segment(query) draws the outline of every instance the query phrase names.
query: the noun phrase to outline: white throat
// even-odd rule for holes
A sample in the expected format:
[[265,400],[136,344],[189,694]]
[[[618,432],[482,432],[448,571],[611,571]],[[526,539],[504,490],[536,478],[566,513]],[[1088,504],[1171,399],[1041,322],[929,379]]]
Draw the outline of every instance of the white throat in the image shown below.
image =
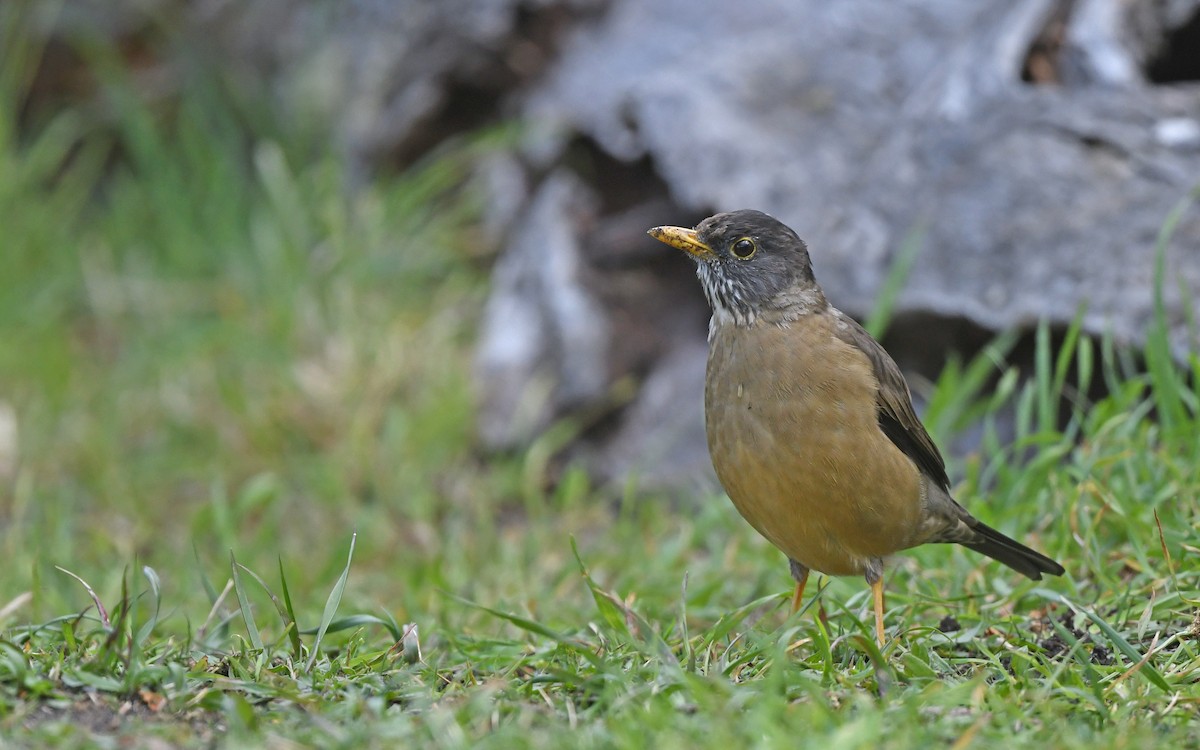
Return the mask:
[[709,264],[701,262],[697,267],[697,273],[712,311],[709,329],[710,340],[716,330],[723,326],[750,327],[760,322],[784,326],[804,316],[825,310],[830,306],[823,293],[815,284],[799,288],[792,288],[778,295],[765,308],[754,307],[744,296],[742,287],[732,281],[723,274],[715,272]]

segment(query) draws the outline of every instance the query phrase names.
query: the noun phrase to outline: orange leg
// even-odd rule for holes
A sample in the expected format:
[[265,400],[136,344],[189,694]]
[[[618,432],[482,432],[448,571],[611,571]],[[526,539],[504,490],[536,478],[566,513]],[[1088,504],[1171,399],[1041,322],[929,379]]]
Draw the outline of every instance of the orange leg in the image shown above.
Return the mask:
[[803,595],[809,575],[808,569],[804,569],[797,577],[794,595],[792,601],[791,614],[795,614],[801,607]]
[[800,608],[802,601],[803,594],[809,575],[809,569],[793,559],[789,558],[789,566],[790,572],[796,583],[795,591],[792,602],[791,613],[794,615]]
[[884,594],[882,576],[869,583],[871,587],[874,597],[874,606],[876,630],[878,643],[881,649],[885,646],[884,627]]

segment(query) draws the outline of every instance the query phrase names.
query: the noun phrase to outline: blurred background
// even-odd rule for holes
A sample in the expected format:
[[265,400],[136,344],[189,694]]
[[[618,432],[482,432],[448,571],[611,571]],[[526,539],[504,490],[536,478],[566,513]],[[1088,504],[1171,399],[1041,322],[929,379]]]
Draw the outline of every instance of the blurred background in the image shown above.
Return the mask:
[[[881,332],[924,403],[944,371],[981,353],[1031,365],[1038,321],[1060,342],[1071,324],[1136,351],[1157,311],[1179,358],[1197,343],[1190,303],[1200,286],[1200,216],[1179,212],[1200,179],[1200,2],[1185,0],[790,1],[646,0],[255,0],[6,0],[0,10],[0,551],[10,571],[1,600],[34,586],[43,613],[80,594],[52,565],[88,572],[110,590],[131,560],[178,572],[179,589],[224,566],[230,549],[252,568],[286,560],[299,584],[336,578],[352,531],[360,533],[356,586],[401,612],[427,608],[438,587],[486,599],[561,588],[569,578],[563,537],[576,533],[583,549],[602,545],[611,507],[636,515],[649,500],[670,509],[714,505],[700,414],[707,312],[689,262],[643,237],[650,225],[690,225],[718,210],[755,207],[781,217],[810,242],[817,276],[834,302]],[[941,440],[971,446],[972,411],[964,402],[933,404],[930,425]],[[680,544],[721,555],[719,524]],[[518,580],[479,579],[480,566],[529,571]],[[987,395],[995,380],[981,375],[972,393]],[[783,584],[755,565],[744,576]],[[1169,252],[1154,252],[1170,223]]]

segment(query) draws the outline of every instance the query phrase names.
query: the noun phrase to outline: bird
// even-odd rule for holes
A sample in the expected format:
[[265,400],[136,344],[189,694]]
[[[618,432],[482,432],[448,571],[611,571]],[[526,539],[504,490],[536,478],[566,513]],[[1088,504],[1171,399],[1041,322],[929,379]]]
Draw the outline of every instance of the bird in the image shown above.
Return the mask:
[[739,210],[713,215],[692,228],[658,225],[648,235],[687,254],[697,264],[697,274],[711,310],[704,404],[707,444],[717,477],[738,512],[760,534],[787,556],[795,586],[791,613],[798,611],[811,570],[832,576],[862,575],[872,590],[877,642],[885,647],[883,574],[886,561],[897,552],[930,543],[957,543],[993,559],[1034,580],[1065,573],[1061,564],[982,523],[953,498],[944,459],[915,411],[908,384],[891,356],[859,323],[830,304],[815,277],[807,245],[792,228],[758,210]]

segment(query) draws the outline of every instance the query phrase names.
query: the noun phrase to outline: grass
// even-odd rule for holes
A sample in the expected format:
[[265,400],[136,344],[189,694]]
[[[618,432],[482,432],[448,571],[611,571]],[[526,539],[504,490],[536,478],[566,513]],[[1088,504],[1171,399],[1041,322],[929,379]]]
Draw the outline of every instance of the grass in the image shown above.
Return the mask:
[[[152,113],[130,93],[105,50],[92,50],[104,97],[120,103],[120,118],[98,129],[76,108],[19,132],[12,118],[0,120],[0,211],[5,275],[0,287],[0,606],[0,745],[98,745],[612,747],[822,746],[827,747],[1200,747],[1200,415],[1200,360],[1192,356],[1190,381],[1173,364],[1162,324],[1151,330],[1141,370],[1110,341],[1084,338],[1074,326],[1057,349],[1047,328],[1038,329],[1036,368],[1024,378],[1004,361],[1011,335],[970,361],[951,363],[929,391],[928,423],[943,442],[971,423],[984,425],[981,450],[952,466],[959,498],[989,522],[1067,563],[1067,577],[1032,583],[958,548],[930,547],[901,555],[887,578],[889,645],[874,647],[865,586],[857,580],[824,581],[825,625],[809,610],[789,619],[786,564],[718,495],[676,499],[596,488],[573,470],[551,486],[532,457],[482,458],[472,449],[470,347],[486,284],[469,175],[471,161],[489,140],[466,141],[346,199],[340,164],[241,114],[218,84],[191,87],[174,114]],[[18,112],[29,58],[5,44],[0,112]],[[1102,382],[1110,395],[1089,403],[1091,383]],[[1015,439],[1000,438],[1003,420],[1015,424]]]

